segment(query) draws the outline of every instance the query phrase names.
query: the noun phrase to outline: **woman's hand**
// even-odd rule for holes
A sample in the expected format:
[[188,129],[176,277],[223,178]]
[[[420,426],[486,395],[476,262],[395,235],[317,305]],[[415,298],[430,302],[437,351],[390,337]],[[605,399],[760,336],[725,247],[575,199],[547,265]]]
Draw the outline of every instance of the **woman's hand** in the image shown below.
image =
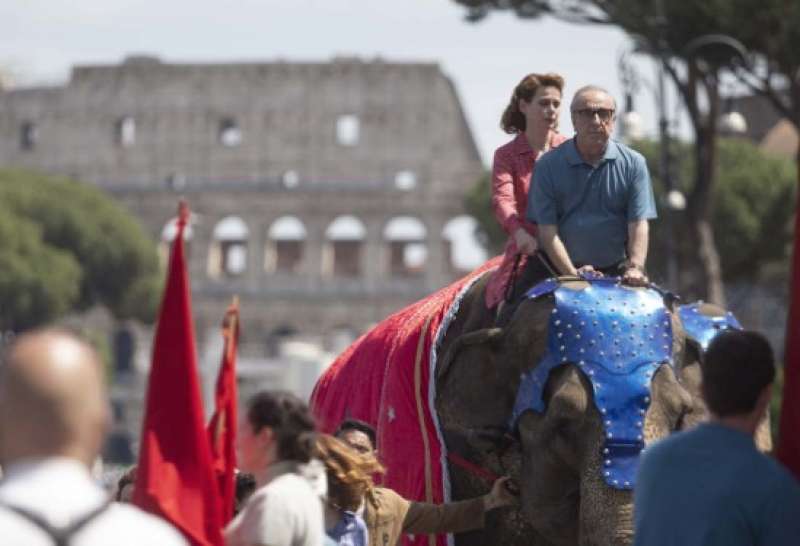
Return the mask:
[[500,478],[495,481],[490,492],[484,496],[484,507],[486,511],[505,506],[515,505],[519,503],[519,494],[515,484],[510,477],[506,476]]
[[523,254],[532,255],[537,251],[538,247],[537,240],[524,229],[520,227],[514,232],[513,237],[518,251]]

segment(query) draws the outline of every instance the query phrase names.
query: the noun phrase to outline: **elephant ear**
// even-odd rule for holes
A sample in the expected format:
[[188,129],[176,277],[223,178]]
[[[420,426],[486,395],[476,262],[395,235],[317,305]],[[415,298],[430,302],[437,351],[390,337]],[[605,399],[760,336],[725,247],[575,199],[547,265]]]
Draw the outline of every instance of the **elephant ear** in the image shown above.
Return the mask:
[[684,350],[677,360],[677,372],[678,378],[682,385],[690,394],[694,401],[698,401],[702,404],[701,388],[702,384],[701,365],[703,357],[703,352],[702,348],[698,342],[688,337],[685,340]]
[[503,328],[487,328],[465,334],[456,339],[448,349],[439,363],[436,370],[436,380],[437,384],[444,380],[451,368],[454,361],[465,347],[486,344],[496,345],[502,340],[504,333]]
[[579,466],[578,455],[580,450],[575,448],[582,442],[582,432],[589,413],[590,404],[589,385],[579,370],[572,364],[555,368],[551,373],[544,392],[546,411],[541,414],[531,410],[521,416],[519,422],[519,432],[524,444],[532,448],[543,457],[554,457],[554,463],[559,461],[576,470]]
[[[701,390],[702,385],[701,364],[704,353],[702,347],[698,341],[691,337],[685,329],[678,313],[673,313],[673,322],[674,342],[673,347],[676,366],[675,373],[680,384],[689,394],[691,402],[689,411],[685,413],[678,423],[678,428],[682,430],[692,428],[698,424],[708,420],[708,411],[702,397]],[[707,305],[704,309],[708,312],[715,313],[716,306]]]
[[504,336],[503,328],[489,328],[462,335],[446,350],[436,369],[436,405],[440,420],[445,428],[462,429],[497,429],[506,427],[511,413],[519,381],[519,373],[516,367],[508,365],[501,356]]
[[652,403],[648,412],[647,427],[654,427],[658,430],[647,436],[651,437],[663,437],[678,429],[685,428],[695,417],[695,399],[679,380],[673,367],[665,364],[661,366],[654,376],[652,382]]

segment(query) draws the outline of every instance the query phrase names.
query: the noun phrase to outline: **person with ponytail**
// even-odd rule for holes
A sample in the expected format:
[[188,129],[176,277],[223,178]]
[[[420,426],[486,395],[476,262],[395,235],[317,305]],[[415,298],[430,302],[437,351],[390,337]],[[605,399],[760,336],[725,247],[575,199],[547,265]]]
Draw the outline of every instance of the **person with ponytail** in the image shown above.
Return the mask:
[[320,546],[324,539],[322,502],[327,489],[324,465],[314,457],[316,435],[314,421],[306,405],[297,397],[287,392],[265,391],[256,394],[248,401],[237,438],[239,463],[241,470],[254,474],[257,488],[240,512],[225,530],[226,546]]
[[320,435],[317,440],[317,456],[325,466],[328,483],[328,491],[325,507],[325,527],[327,535],[339,546],[368,546],[369,542],[366,524],[358,512],[363,511],[364,497],[374,487],[372,475],[384,473],[384,468],[373,456],[359,454],[342,441],[330,435]]
[[[348,418],[339,427],[335,434],[342,441],[337,445],[337,450],[343,445],[352,450],[348,460],[362,462],[349,464],[348,468],[358,467],[361,478],[356,480],[355,474],[346,479],[351,502],[350,506],[354,505],[355,495],[366,488],[362,504],[357,513],[362,516],[368,531],[368,546],[397,545],[402,534],[425,534],[458,533],[481,529],[485,526],[487,512],[502,507],[518,504],[517,488],[508,477],[499,478],[493,484],[489,493],[470,499],[440,504],[411,501],[404,498],[392,489],[373,485],[371,480],[362,477],[383,474],[384,470],[376,458],[377,453],[374,446],[375,430],[369,423]],[[338,490],[337,479],[328,472],[329,484],[333,490]],[[359,543],[339,542],[341,546]],[[328,457],[321,455],[322,460],[327,461]]]
[[501,117],[500,128],[507,133],[515,136],[511,141],[497,149],[494,156],[492,178],[492,205],[495,216],[508,237],[502,263],[489,280],[486,290],[486,304],[488,308],[494,308],[504,301],[509,291],[514,289],[514,278],[517,272],[523,270],[528,257],[537,254],[536,226],[525,219],[530,185],[535,163],[541,155],[563,143],[567,139],[557,131],[565,81],[558,73],[538,74],[532,73],[525,76],[515,88],[510,100]]

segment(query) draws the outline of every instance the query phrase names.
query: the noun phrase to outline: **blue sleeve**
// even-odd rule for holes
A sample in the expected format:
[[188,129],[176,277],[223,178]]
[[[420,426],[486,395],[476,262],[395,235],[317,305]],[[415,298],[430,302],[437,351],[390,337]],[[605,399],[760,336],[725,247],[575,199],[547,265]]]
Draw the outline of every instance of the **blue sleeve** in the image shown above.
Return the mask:
[[548,162],[540,162],[534,167],[534,172],[529,191],[526,218],[530,221],[538,224],[551,225],[556,225],[558,222],[557,209],[554,193],[553,178],[551,170]]
[[631,165],[632,177],[627,209],[627,218],[628,222],[646,219],[653,219],[657,217],[654,195],[650,178],[645,159],[639,154],[635,154]]
[[646,511],[651,500],[654,487],[653,480],[654,470],[650,467],[653,467],[651,452],[640,454],[639,464],[635,475],[634,504],[634,521],[638,524]]
[[647,545],[647,540],[654,532],[658,533],[658,526],[654,524],[653,518],[659,513],[657,485],[653,478],[658,476],[658,466],[653,460],[653,453],[651,451],[641,454],[635,479],[634,498],[634,530],[635,546]]

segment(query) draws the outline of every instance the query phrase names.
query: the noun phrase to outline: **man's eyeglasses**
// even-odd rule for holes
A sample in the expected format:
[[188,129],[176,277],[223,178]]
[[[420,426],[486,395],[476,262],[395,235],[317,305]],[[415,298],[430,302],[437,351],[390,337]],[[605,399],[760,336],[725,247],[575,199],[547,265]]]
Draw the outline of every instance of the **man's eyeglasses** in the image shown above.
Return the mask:
[[588,108],[584,109],[578,109],[574,111],[580,118],[586,121],[590,121],[594,119],[595,115],[597,115],[600,121],[605,123],[609,121],[613,118],[615,111],[612,109],[601,108],[597,109],[591,109]]

